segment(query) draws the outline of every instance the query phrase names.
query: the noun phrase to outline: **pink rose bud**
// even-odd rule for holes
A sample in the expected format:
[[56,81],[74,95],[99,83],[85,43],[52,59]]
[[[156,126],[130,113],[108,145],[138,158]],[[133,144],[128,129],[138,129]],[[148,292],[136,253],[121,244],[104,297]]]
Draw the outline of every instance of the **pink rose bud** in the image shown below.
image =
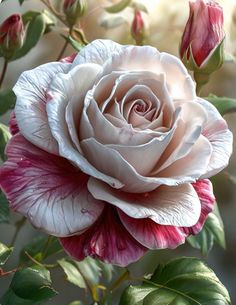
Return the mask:
[[25,33],[24,26],[22,20],[21,15],[17,14],[13,14],[4,21],[0,26],[0,48],[5,58],[10,59],[18,49],[22,47],[24,40]]
[[137,9],[136,8],[133,21],[131,27],[131,34],[134,39],[135,40],[137,45],[142,45],[145,35],[145,26],[141,11]]
[[87,5],[86,0],[65,0],[63,4],[63,9],[65,16],[66,14],[66,19],[69,25],[72,26],[76,23],[78,19],[84,15]]
[[190,9],[190,15],[183,34],[180,49],[180,55],[182,60],[188,69],[195,71],[203,72],[209,74],[220,68],[223,62],[223,42],[225,35],[223,28],[223,12],[222,7],[218,5],[215,1],[211,0],[207,2],[203,0],[196,0],[192,1],[189,1]]

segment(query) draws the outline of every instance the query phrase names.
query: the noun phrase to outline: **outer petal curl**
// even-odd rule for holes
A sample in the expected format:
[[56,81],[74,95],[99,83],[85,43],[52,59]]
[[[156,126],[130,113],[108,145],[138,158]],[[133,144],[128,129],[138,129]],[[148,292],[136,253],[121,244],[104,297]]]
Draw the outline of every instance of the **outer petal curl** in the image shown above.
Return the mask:
[[204,107],[208,114],[208,119],[206,123],[203,127],[203,135],[208,139],[212,146],[213,150],[207,170],[206,174],[200,178],[207,178],[213,176],[219,172],[227,166],[230,156],[232,153],[233,136],[231,131],[229,130],[226,122],[219,113],[216,108],[207,101],[202,99],[198,98],[198,102]]

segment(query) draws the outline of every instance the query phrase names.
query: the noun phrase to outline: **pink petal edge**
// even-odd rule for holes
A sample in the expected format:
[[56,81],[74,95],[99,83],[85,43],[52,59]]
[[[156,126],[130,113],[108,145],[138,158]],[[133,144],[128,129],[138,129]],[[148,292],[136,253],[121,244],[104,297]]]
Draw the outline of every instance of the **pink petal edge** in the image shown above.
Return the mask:
[[211,182],[207,179],[202,179],[192,184],[194,188],[197,193],[201,203],[201,214],[198,221],[194,226],[190,227],[181,227],[166,225],[161,225],[155,222],[150,219],[137,219],[130,217],[120,210],[119,211],[119,215],[122,222],[125,227],[134,238],[144,246],[150,249],[161,249],[168,248],[172,249],[184,243],[187,236],[192,235],[198,234],[201,230],[209,214],[214,209],[215,196],[214,198]]

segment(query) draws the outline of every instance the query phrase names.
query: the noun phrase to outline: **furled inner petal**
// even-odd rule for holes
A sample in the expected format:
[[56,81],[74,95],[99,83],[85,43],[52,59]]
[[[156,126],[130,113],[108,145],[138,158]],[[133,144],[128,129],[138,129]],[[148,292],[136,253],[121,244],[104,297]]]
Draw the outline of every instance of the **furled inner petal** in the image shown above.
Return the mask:
[[[178,162],[173,164],[173,172],[169,171],[167,176],[162,170],[161,175],[150,173],[150,176],[148,173],[153,164],[158,162],[173,136],[178,125],[181,121],[179,117],[179,108],[176,110],[174,124],[171,130],[161,135],[152,142],[146,142],[147,146],[139,144],[135,146],[127,144],[106,144],[102,143],[97,136],[88,138],[81,141],[81,147],[87,159],[97,170],[117,179],[123,183],[124,185],[122,189],[131,192],[136,192],[149,191],[162,184],[171,185],[176,185],[182,183],[194,182],[198,178],[205,172],[211,153],[211,147],[209,143],[204,137],[200,138],[198,144],[193,146],[191,153],[186,155],[186,159],[182,158],[183,163],[187,161],[189,162],[188,166],[183,166],[187,170],[181,169]],[[141,157],[140,151],[144,151],[149,145],[155,147],[155,149],[153,148],[157,154],[151,154],[151,157],[149,161],[138,164],[138,161]],[[94,131],[103,130],[106,134],[106,129],[94,128]],[[100,116],[95,114],[93,122]],[[147,173],[147,177],[140,174],[141,173]],[[196,167],[194,162],[200,165]],[[100,120],[104,120],[103,115]],[[198,152],[202,150],[200,155]],[[131,157],[133,153],[134,158]],[[193,163],[191,159],[195,160]],[[97,107],[96,103],[93,104]]]
[[[149,95],[151,100],[155,104],[159,101],[159,108],[161,102],[162,110],[165,110],[163,117],[164,121],[164,125],[170,127],[172,122],[172,118],[174,110],[174,106],[173,101],[169,94],[166,83],[165,76],[163,73],[159,74],[147,71],[126,71],[125,73],[122,71],[113,71],[112,73],[104,76],[100,80],[93,89],[93,93],[92,94],[102,112],[105,113],[111,113],[111,109],[116,101],[120,106],[120,112],[127,118],[124,113],[123,109],[123,105],[127,95],[133,94],[134,96],[136,90],[136,99],[142,99],[147,98],[147,94]],[[140,89],[137,93],[138,86]],[[138,92],[139,92],[141,96],[138,96]],[[113,87],[111,89],[112,83]],[[154,98],[156,101],[155,103]]]
[[[133,127],[138,127],[141,125],[147,125],[151,122],[157,119],[159,113],[160,107],[160,102],[154,94],[149,87],[142,85],[135,85],[126,93],[122,100],[120,104],[121,112],[128,123],[132,124]],[[163,121],[159,121],[160,126],[162,126]]]
[[106,144],[114,144],[112,143],[123,144],[134,145],[146,143],[152,139],[152,135],[146,132],[139,132],[133,129],[131,125],[126,122],[123,122],[120,127],[115,126],[111,120],[106,118],[100,110],[96,102],[93,97],[88,93],[85,99],[85,103],[82,114],[81,119],[79,131],[79,136],[81,141],[85,139],[93,137],[101,143]]
[[172,139],[161,159],[159,161],[156,166],[156,169],[153,170],[153,175],[158,174],[176,161],[182,158],[188,154],[192,149],[201,134],[203,126],[207,119],[207,114],[203,107],[199,107],[200,105],[195,102],[190,102],[186,103],[175,104],[180,108],[180,118],[178,126]]
[[8,199],[12,209],[28,217],[31,222],[35,227],[40,228],[50,234],[57,236],[69,236],[85,230],[95,222],[103,210],[104,203],[94,198],[89,192],[87,188],[87,182],[89,177],[70,164],[67,160],[58,156],[53,156],[45,151],[35,146],[26,140],[20,134],[16,134],[10,141],[7,147],[7,152],[8,160],[1,169],[0,174],[0,184]]
[[77,101],[73,98],[77,93],[77,98],[81,98],[76,102],[78,113],[82,106],[84,97],[86,93],[92,86],[100,70],[100,66],[93,64],[85,64],[77,67],[67,74],[59,74],[50,85],[50,94],[53,98],[47,104],[47,111],[49,124],[54,138],[58,141],[60,155],[71,161],[85,173],[106,181],[115,187],[121,187],[122,185],[119,181],[100,172],[89,163],[86,157],[83,156],[77,149],[70,136],[71,129],[74,129],[73,125],[67,125],[66,118],[66,108],[70,100],[72,102]]
[[154,189],[162,182],[156,178],[147,178],[138,174],[136,170],[121,156],[119,152],[110,148],[106,147],[95,140],[96,139],[91,138],[82,141],[81,146],[89,162],[98,170],[111,177],[113,177],[118,180],[124,185],[122,188],[130,191],[142,193]]
[[119,52],[114,54],[104,65],[102,75],[108,74],[112,71],[117,70],[130,70],[135,71],[139,70],[148,71],[160,74],[160,73],[164,73],[166,77],[167,86],[171,96],[173,99],[190,100],[195,99],[196,96],[195,91],[195,87],[194,83],[189,75],[187,70],[179,59],[176,57],[166,53],[159,53],[156,48],[143,46],[138,48],[135,46],[128,46],[121,48]]
[[154,138],[149,142],[145,144],[135,146],[111,144],[107,145],[107,147],[111,148],[119,152],[124,159],[135,168],[136,171],[141,175],[145,176],[149,176],[154,167],[158,160],[161,156],[169,142],[171,141],[172,133],[167,133],[167,135],[162,141],[158,138]]
[[149,218],[158,224],[167,225],[182,226],[189,227],[195,225],[199,218],[201,210],[200,201],[196,192],[191,184],[184,184],[177,186],[173,186],[171,187],[163,185],[148,193],[138,194],[123,192],[120,190],[115,190],[103,182],[93,178],[90,178],[88,184],[88,189],[96,199],[105,201],[116,206],[129,216],[135,218]]
[[210,143],[205,137],[201,135],[195,143],[192,148],[190,152],[185,156],[172,163],[170,166],[157,173],[157,177],[171,177],[173,178],[178,177],[182,177],[186,179],[194,178],[195,181],[204,175],[206,173],[207,169],[212,153],[212,148]]

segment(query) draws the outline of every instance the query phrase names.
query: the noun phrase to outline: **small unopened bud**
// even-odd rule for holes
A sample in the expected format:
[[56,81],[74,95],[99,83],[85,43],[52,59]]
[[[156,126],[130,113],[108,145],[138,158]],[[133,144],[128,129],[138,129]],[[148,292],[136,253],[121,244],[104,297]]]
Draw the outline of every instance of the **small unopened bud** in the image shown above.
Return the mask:
[[213,0],[206,1],[202,0],[192,0],[188,3],[190,4],[190,15],[183,34],[180,49],[180,57],[188,69],[192,70],[196,73],[203,73],[210,74],[221,67],[223,60],[223,43],[225,35],[223,28],[223,9]]
[[0,48],[2,53],[4,57],[8,60],[14,55],[16,51],[22,47],[24,41],[25,33],[24,26],[22,20],[21,15],[17,14],[13,14],[4,21],[0,26]]
[[83,16],[86,10],[87,6],[86,0],[64,0],[63,7],[63,11],[66,17],[66,21],[68,22],[69,26],[73,26],[77,22],[79,18]]
[[145,26],[142,14],[140,10],[136,9],[135,12],[133,21],[131,27],[131,34],[135,41],[137,45],[142,45],[145,37]]

